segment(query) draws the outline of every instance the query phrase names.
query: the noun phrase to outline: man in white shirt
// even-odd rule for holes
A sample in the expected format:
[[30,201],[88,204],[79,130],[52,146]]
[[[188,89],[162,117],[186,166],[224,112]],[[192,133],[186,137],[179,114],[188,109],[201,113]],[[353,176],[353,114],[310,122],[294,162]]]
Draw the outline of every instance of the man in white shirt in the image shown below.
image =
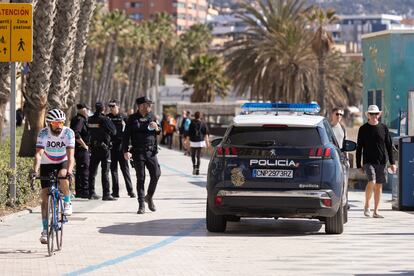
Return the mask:
[[341,123],[342,118],[344,114],[344,113],[343,109],[337,107],[332,109],[331,115],[331,119],[330,123],[339,147],[342,148],[343,146],[343,141],[345,140],[346,136],[346,132],[345,128]]

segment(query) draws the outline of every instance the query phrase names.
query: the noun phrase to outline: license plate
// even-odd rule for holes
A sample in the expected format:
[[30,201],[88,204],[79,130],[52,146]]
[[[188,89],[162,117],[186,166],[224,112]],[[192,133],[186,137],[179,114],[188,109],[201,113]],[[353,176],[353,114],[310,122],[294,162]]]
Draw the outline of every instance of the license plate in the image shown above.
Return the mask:
[[253,177],[260,178],[293,178],[293,170],[289,170],[271,169],[254,169],[253,172]]

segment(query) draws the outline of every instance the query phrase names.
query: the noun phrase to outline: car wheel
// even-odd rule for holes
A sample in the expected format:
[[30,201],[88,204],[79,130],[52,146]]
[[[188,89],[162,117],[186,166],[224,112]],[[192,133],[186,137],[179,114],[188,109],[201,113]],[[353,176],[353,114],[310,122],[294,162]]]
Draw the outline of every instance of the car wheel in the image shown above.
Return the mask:
[[336,214],[332,217],[327,217],[325,223],[325,230],[326,234],[339,234],[343,233],[344,223],[344,208],[341,203]]
[[344,224],[348,222],[348,204],[346,204],[343,208],[343,214],[344,220],[343,218]]
[[224,232],[226,228],[227,221],[225,216],[223,215],[217,215],[212,211],[207,202],[206,207],[206,222],[207,230],[210,232]]

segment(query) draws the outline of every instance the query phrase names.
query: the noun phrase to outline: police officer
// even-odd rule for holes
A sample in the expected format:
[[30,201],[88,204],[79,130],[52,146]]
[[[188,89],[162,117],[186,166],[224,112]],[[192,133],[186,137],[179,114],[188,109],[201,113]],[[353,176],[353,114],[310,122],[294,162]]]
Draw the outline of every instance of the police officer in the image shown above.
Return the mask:
[[80,102],[77,106],[77,114],[71,119],[70,128],[74,131],[75,137],[75,155],[76,167],[75,186],[75,190],[76,194],[75,197],[80,198],[89,198],[89,166],[90,162],[89,143],[89,135],[87,126],[88,110],[89,109],[86,104]]
[[102,200],[117,200],[110,195],[109,172],[109,165],[111,141],[111,136],[116,135],[116,128],[110,119],[103,114],[104,106],[101,102],[97,102],[95,106],[96,110],[93,116],[90,117],[88,121],[88,126],[90,134],[91,156],[89,182],[89,199],[99,199],[99,196],[95,192],[95,179],[99,163],[101,162],[103,195]]
[[112,196],[119,199],[119,190],[118,167],[118,163],[119,163],[125,182],[126,187],[128,194],[131,198],[135,198],[136,196],[133,191],[130,173],[129,168],[128,161],[124,159],[122,148],[122,139],[125,126],[126,122],[126,116],[119,112],[119,107],[116,100],[111,100],[108,105],[110,112],[107,116],[109,117],[114,124],[118,133],[114,136],[112,136],[111,163],[110,167],[112,179]]
[[[125,160],[129,160],[132,156],[137,177],[137,187],[139,208],[137,212],[139,214],[145,213],[145,208],[144,201],[148,203],[148,208],[152,211],[156,211],[156,210],[153,200],[153,196],[161,173],[156,154],[158,153],[157,136],[161,131],[160,126],[156,123],[156,119],[153,113],[151,113],[151,105],[153,102],[149,99],[145,97],[136,98],[136,103],[138,107],[138,112],[130,115],[127,121],[122,143]],[[145,168],[148,169],[150,176],[150,181],[147,194],[144,198],[145,190],[144,184],[145,182]],[[131,154],[128,150],[130,140],[132,145]]]

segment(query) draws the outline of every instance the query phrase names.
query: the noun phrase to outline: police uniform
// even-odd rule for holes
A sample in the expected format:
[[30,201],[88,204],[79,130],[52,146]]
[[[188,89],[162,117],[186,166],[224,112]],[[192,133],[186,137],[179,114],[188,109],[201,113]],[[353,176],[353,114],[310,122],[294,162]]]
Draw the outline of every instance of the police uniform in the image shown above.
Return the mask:
[[130,197],[135,197],[133,191],[131,179],[128,162],[123,156],[122,143],[124,128],[126,121],[126,115],[119,113],[116,115],[109,113],[107,116],[113,123],[115,125],[117,134],[114,136],[112,136],[111,163],[110,167],[112,179],[112,196],[119,197],[119,188],[118,167],[118,163],[119,163],[124,178],[127,191]]
[[111,143],[111,136],[116,135],[116,129],[111,120],[102,113],[103,109],[103,104],[99,102],[95,104],[97,111],[88,120],[88,125],[90,137],[91,156],[89,178],[89,194],[90,198],[97,199],[95,191],[95,179],[99,163],[101,163],[102,182],[103,192],[102,200],[113,200],[114,198],[110,195],[109,172],[110,149]]
[[[161,173],[159,164],[157,158],[158,149],[156,136],[160,133],[160,131],[150,130],[149,127],[150,122],[157,122],[155,117],[151,112],[143,116],[138,112],[129,116],[127,121],[123,138],[123,151],[124,153],[128,152],[129,141],[131,141],[132,146],[131,151],[137,178],[137,186],[139,209],[138,214],[143,209],[145,212],[144,201],[147,201],[150,209],[155,211],[155,208],[152,202],[152,198],[156,189],[157,183]],[[147,195],[144,200],[145,189],[144,185],[145,181],[145,168],[149,169],[150,179]],[[147,102],[152,103],[149,99],[142,97],[136,100],[137,105]]]
[[[90,155],[89,151],[83,147],[76,141],[75,143],[75,156],[76,166],[75,185],[76,197],[85,198],[89,198],[89,175]],[[87,146],[89,143],[89,135],[87,125],[87,118],[79,113],[73,117],[70,124],[70,128],[74,131],[75,139],[77,140],[81,138]],[[78,109],[87,107],[79,103]]]

